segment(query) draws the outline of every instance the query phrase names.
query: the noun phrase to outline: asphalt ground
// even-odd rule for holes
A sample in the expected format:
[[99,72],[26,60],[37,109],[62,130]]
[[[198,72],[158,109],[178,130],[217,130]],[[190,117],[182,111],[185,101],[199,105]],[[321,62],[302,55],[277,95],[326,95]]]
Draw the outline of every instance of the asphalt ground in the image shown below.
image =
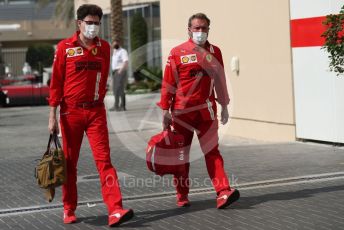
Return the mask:
[[[226,134],[230,128],[230,124],[220,129],[220,148],[225,164],[225,168],[233,186],[241,190],[241,200],[224,210],[216,210],[215,194],[208,177],[204,161],[196,138],[191,151],[191,208],[176,208],[174,190],[170,176],[159,177],[154,175],[148,170],[144,159],[146,143],[149,138],[161,130],[160,110],[155,106],[159,95],[149,95],[128,96],[128,112],[108,112],[108,121],[112,161],[119,174],[125,207],[133,208],[136,215],[131,221],[121,226],[122,228],[153,229],[344,229],[344,148],[336,146],[294,142],[284,143],[271,143],[230,136]],[[83,143],[78,168],[78,177],[79,205],[77,212],[79,219],[78,223],[66,226],[62,222],[61,189],[57,189],[57,193],[53,202],[49,204],[44,199],[43,192],[37,186],[33,175],[36,162],[44,152],[48,139],[47,125],[49,108],[46,106],[28,107],[0,108],[0,229],[107,229],[106,209],[102,202],[98,177],[86,136]],[[112,106],[112,96],[106,98],[107,108]]]

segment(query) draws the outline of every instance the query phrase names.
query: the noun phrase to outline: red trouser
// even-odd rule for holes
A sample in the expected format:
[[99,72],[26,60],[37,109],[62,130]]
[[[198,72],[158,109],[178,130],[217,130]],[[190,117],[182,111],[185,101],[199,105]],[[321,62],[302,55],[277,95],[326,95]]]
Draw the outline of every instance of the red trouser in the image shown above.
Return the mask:
[[65,154],[67,166],[67,183],[62,188],[62,197],[64,205],[64,209],[75,210],[77,205],[77,165],[79,154],[84,132],[86,132],[92,151],[96,166],[100,176],[101,187],[103,199],[110,213],[116,209],[122,209],[122,198],[118,182],[118,178],[115,170],[111,163],[110,155],[109,140],[106,117],[105,106],[101,106],[89,108],[66,107],[61,105],[60,119],[63,142],[63,149]]
[[[173,114],[173,126],[176,131],[184,135],[186,147],[185,152],[188,158],[194,131],[196,131],[201,147],[202,151],[204,154],[208,173],[217,194],[223,190],[230,189],[230,186],[228,178],[224,169],[224,164],[223,159],[218,149],[218,121],[215,114],[215,120],[204,119],[201,113],[210,113],[206,110],[200,110],[178,115]],[[189,169],[190,163],[188,163],[186,172],[178,175],[173,175],[178,197],[188,195],[189,189]]]

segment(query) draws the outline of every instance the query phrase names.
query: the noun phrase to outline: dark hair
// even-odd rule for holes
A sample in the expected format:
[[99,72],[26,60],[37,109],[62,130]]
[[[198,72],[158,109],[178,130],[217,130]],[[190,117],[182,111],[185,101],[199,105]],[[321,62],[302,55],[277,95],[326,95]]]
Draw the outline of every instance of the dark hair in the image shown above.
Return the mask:
[[83,20],[86,16],[90,15],[94,16],[98,16],[99,18],[99,20],[101,20],[103,15],[102,9],[98,6],[93,4],[84,4],[80,6],[77,11],[77,19],[79,20]]
[[188,25],[188,27],[191,27],[191,23],[193,19],[199,19],[206,20],[209,27],[210,25],[210,19],[203,13],[197,13],[193,15],[189,18]]

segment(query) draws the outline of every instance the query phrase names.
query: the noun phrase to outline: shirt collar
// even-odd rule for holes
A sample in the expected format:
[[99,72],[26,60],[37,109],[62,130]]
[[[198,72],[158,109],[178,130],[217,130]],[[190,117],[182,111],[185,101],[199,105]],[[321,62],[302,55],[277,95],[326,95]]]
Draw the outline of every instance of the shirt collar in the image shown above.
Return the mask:
[[[72,38],[72,43],[76,44],[77,42],[78,44],[78,38],[80,34],[80,31],[79,30],[75,32]],[[96,36],[93,41],[95,41],[93,42],[97,45],[95,46],[101,46],[101,44],[100,40],[98,36]]]
[[192,49],[197,49],[202,48],[208,51],[210,51],[210,47],[211,45],[208,40],[206,42],[204,47],[201,47],[197,45],[193,42],[192,38],[189,38],[188,42],[189,42]]

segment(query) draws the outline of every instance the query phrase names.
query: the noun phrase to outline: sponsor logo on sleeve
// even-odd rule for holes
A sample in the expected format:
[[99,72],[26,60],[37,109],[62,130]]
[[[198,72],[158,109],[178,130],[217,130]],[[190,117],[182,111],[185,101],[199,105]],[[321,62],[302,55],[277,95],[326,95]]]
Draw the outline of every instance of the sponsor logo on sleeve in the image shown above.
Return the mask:
[[196,54],[193,54],[189,55],[181,56],[181,62],[182,64],[197,63],[197,58]]

